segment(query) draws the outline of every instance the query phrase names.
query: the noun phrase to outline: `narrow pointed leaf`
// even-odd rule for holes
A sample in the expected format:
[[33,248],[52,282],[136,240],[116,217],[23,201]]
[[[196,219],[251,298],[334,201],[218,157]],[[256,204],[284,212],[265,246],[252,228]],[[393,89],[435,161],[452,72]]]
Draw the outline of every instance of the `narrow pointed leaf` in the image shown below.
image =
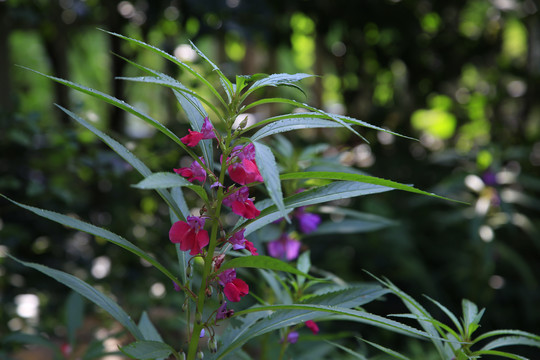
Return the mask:
[[[394,189],[384,186],[376,185],[351,181],[337,181],[330,184],[308,190],[298,194],[293,195],[284,199],[285,209],[289,211],[297,207],[313,205],[335,200],[385,192]],[[245,236],[272,222],[282,217],[281,213],[277,211],[277,208],[273,205],[265,207],[259,207],[259,202],[256,205],[258,209],[262,209],[261,214],[257,219],[244,222],[237,227],[246,227]]]
[[384,179],[371,176],[347,173],[331,172],[321,172],[318,171],[314,172],[303,172],[289,173],[280,175],[281,180],[302,179],[326,179],[331,180],[354,181],[363,183],[383,186],[391,188],[415,193],[429,196],[445,200],[462,203],[462,202],[444,197],[431,193],[417,189],[411,186]]
[[395,351],[385,347],[376,343],[371,342],[364,339],[360,339],[363,341],[382,351],[387,354],[393,357],[394,358],[402,360],[410,360],[409,358]]
[[179,66],[181,68],[187,71],[204,84],[216,97],[225,107],[226,103],[214,87],[201,75],[194,70],[188,65],[182,62],[172,55],[165,52],[165,51],[143,42],[120,34],[100,29],[109,34],[123,39],[131,43],[151,51],[172,62]]
[[296,118],[298,119],[282,120],[277,121],[265,126],[250,137],[252,141],[256,141],[268,136],[270,136],[279,133],[301,129],[312,128],[327,128],[342,127],[342,125],[337,123],[333,121],[321,119],[313,118]]
[[107,312],[121,324],[137,339],[142,339],[144,338],[138,327],[119,305],[108,297],[80,279],[70,274],[38,264],[27,262],[17,259],[10,255],[7,255],[14,260],[25,266],[39,271],[65,285],[77,292]]
[[255,149],[255,154],[257,165],[264,180],[264,184],[270,197],[278,209],[282,217],[286,217],[287,211],[286,213],[281,186],[281,182],[279,176],[279,172],[275,158],[269,147],[259,142],[253,142]]
[[[131,152],[121,144],[93,126],[84,119],[59,105],[55,105],[59,108],[73,119],[96,135],[99,138],[121,157],[134,168],[144,177],[146,177],[152,174],[151,170]],[[168,191],[157,189],[158,194],[159,194],[178,217],[182,217],[182,213],[178,205],[171,196],[171,195]]]
[[73,89],[89,95],[104,101],[130,113],[143,120],[167,136],[185,149],[185,146],[176,135],[162,124],[141,111],[121,100],[97,90],[69,81],[45,74],[29,68],[23,67],[23,68],[38,74],[52,80],[67,86]]
[[144,311],[139,322],[138,326],[140,330],[143,335],[145,340],[147,340],[163,342],[163,340],[161,336],[151,321],[146,311]]
[[248,256],[238,257],[230,260],[224,263],[216,273],[220,273],[227,269],[234,268],[257,268],[278,271],[282,271],[291,273],[307,277],[311,279],[315,279],[315,278],[301,271],[287,263],[281,260],[268,256],[258,255],[256,256]]
[[538,335],[531,333],[519,330],[507,329],[499,329],[501,330],[496,330],[487,332],[480,335],[474,339],[473,344],[490,337],[497,336],[518,336],[530,338],[540,342],[540,335]]
[[148,254],[127,240],[107,230],[71,217],[50,211],[19,203],[1,194],[0,195],[14,204],[38,215],[68,227],[76,229],[104,239],[121,247],[147,261],[169,278],[174,281],[178,281],[175,276],[156,260]]
[[533,339],[529,337],[517,336],[507,336],[505,337],[501,337],[494,340],[483,346],[480,350],[490,350],[501,347],[506,346],[523,345],[535,347],[540,347],[540,339]]
[[325,342],[337,348],[338,348],[352,356],[354,358],[361,360],[368,360],[366,357],[342,345],[331,341],[325,340]]
[[233,93],[233,88],[232,84],[222,72],[217,65],[215,65],[200,49],[199,50],[191,40],[190,43],[192,47],[200,57],[204,59],[206,62],[212,66],[213,70],[217,72],[220,78],[220,81],[228,97],[229,101],[229,103],[232,99]]
[[137,359],[148,359],[165,358],[176,352],[173,348],[163,342],[143,340],[144,341],[137,341],[128,345],[121,347],[120,349],[123,353],[132,358]]
[[517,360],[531,360],[528,358],[524,357],[514,354],[501,351],[491,350],[481,350],[483,351],[478,351],[474,352],[471,355],[471,359],[475,359],[482,358],[479,356],[484,355],[490,355],[507,358]]
[[294,83],[306,78],[313,77],[314,75],[307,74],[303,73],[291,74],[282,73],[280,74],[273,74],[258,80],[253,83],[246,93],[244,97],[253,92],[263,87],[270,86],[276,87],[277,86],[291,86],[296,88],[303,92],[303,90],[297,85]]
[[192,185],[189,181],[178,175],[173,173],[160,172],[158,173],[154,173],[148,176],[144,179],[138,183],[132,186],[136,188],[143,189],[161,189],[166,188],[187,186]]

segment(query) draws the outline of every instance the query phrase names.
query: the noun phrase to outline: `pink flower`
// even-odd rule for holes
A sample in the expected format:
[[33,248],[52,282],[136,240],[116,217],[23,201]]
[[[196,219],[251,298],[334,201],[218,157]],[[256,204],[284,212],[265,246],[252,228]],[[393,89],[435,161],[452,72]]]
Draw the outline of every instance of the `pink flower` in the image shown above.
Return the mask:
[[173,224],[169,232],[169,237],[171,242],[180,244],[180,250],[185,251],[190,250],[190,255],[196,255],[201,253],[204,246],[208,245],[209,241],[208,232],[203,229],[205,221],[205,219],[200,217],[188,216],[186,220],[188,222],[178,221]]
[[219,274],[219,281],[220,285],[224,286],[224,293],[228,300],[232,302],[239,302],[241,298],[249,293],[249,288],[247,284],[243,280],[236,278],[236,273],[235,269],[228,269]]
[[206,139],[210,139],[217,138],[213,130],[214,129],[211,123],[207,117],[205,117],[202,128],[201,127],[201,132],[195,131],[188,129],[188,134],[180,139],[183,143],[190,147],[196,146],[201,140]]
[[319,332],[319,328],[317,324],[312,320],[309,320],[305,322],[306,327],[307,327],[311,330],[313,334],[317,334]]
[[229,195],[223,200],[223,204],[232,208],[232,211],[236,214],[248,219],[252,219],[256,217],[260,214],[260,210],[256,209],[254,205],[252,200],[248,198],[249,194],[249,189],[246,187],[242,187],[237,190]]
[[240,146],[236,146],[231,153],[230,157],[227,160],[229,176],[232,180],[241,185],[245,185],[256,181],[260,182],[264,181],[255,162],[255,146],[251,143],[244,147]]
[[226,284],[224,288],[224,293],[228,300],[232,302],[240,302],[241,298],[249,293],[249,288],[247,284],[243,280],[236,278],[231,282]]
[[[196,180],[201,182],[205,182],[206,178],[206,172],[201,165],[197,161],[193,161],[193,163],[188,167],[176,169],[173,169],[175,173],[187,178],[188,182],[192,182]],[[204,163],[204,160],[201,156],[200,160]]]
[[181,142],[190,147],[194,147],[202,140],[203,136],[202,132],[193,131],[190,129],[188,129],[188,135],[185,136],[181,138]]
[[299,254],[300,246],[301,245],[299,241],[292,238],[287,234],[283,234],[279,239],[272,241],[268,243],[268,253],[273,257],[281,259],[285,258],[288,262],[297,258]]
[[250,241],[246,240],[245,244],[245,248],[250,251],[253,256],[255,256],[259,255],[256,248],[255,248],[253,243]]

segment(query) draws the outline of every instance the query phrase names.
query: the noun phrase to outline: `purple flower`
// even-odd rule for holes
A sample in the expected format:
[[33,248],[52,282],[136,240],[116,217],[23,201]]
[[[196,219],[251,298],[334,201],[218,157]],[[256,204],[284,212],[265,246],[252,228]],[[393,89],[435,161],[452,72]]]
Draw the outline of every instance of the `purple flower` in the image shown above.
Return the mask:
[[319,215],[311,213],[304,212],[304,207],[300,207],[302,208],[298,208],[295,215],[299,223],[299,227],[302,232],[306,234],[310,233],[316,230],[320,223],[321,219]]
[[173,282],[173,286],[175,291],[179,292],[181,289],[181,288],[174,280]]
[[292,238],[287,234],[283,234],[279,239],[272,241],[268,243],[268,253],[273,257],[281,259],[285,258],[286,260],[290,261],[295,259],[298,257],[301,243],[299,241]]
[[497,185],[496,173],[490,170],[486,170],[482,175],[481,177],[486,186],[493,186]]
[[205,117],[202,128],[201,127],[201,132],[203,135],[202,139],[212,139],[216,138],[216,136],[214,132],[214,129],[211,122],[210,122],[208,117]]
[[225,284],[232,282],[235,278],[236,280],[236,273],[235,269],[226,269],[226,270],[219,274],[219,281],[220,285],[225,286]]
[[297,342],[299,337],[299,333],[295,331],[291,331],[287,336],[287,342],[291,344],[293,344]]
[[220,320],[231,317],[234,313],[234,311],[233,309],[227,310],[227,302],[225,301],[223,301],[222,305],[218,308],[216,316],[216,320]]
[[230,237],[228,241],[233,245],[233,250],[238,250],[245,249],[246,238],[244,236],[245,228],[237,232],[232,236]]

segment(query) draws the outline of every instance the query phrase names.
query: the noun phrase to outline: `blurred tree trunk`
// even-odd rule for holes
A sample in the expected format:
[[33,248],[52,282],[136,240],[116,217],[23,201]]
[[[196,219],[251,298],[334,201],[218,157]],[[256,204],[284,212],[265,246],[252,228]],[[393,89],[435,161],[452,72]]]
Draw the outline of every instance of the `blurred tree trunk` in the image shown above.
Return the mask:
[[9,42],[9,28],[7,12],[7,3],[0,2],[0,54],[2,54],[0,57],[0,84],[3,86],[0,86],[0,113],[5,112],[11,112],[13,104],[12,100],[13,100],[11,89],[11,85],[10,72],[13,66],[10,61]]
[[[110,82],[112,96],[125,101],[125,81],[116,80],[115,77],[122,76],[126,65],[125,61],[117,56],[112,55],[111,62],[111,84]],[[117,9],[118,1],[106,1],[107,11],[107,21],[106,30],[117,33],[122,33],[122,20]],[[110,108],[109,115],[109,128],[116,133],[123,133],[125,127],[126,117],[126,112],[117,107],[114,106]],[[124,56],[121,46],[122,46],[123,40],[116,36],[109,35],[110,49],[113,54]]]
[[[67,46],[68,40],[66,36],[66,32],[61,21],[57,21],[55,22],[58,26],[53,33],[43,36],[44,46],[51,63],[54,75],[55,76],[64,79],[69,79],[69,66],[67,50]],[[62,84],[55,82],[54,84],[55,102],[60,105],[66,108],[69,108],[69,88]],[[69,124],[70,122],[69,116],[63,112],[59,112],[60,121],[64,124]]]

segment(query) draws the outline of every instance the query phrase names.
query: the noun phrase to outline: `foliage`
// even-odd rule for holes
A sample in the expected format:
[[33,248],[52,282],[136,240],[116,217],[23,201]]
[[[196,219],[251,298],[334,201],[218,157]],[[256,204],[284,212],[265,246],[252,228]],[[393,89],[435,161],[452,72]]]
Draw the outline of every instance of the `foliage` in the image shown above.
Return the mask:
[[[277,97],[268,97],[244,104],[252,93],[265,87],[290,86],[298,89],[297,82],[309,76],[303,73],[245,76],[237,76],[235,84],[192,43],[194,49],[213,69],[222,87],[221,92],[190,66],[165,52],[144,42],[113,33],[109,33],[171,61],[197,79],[208,91],[213,101],[161,72],[129,62],[148,76],[122,79],[160,85],[171,89],[190,122],[191,128],[182,139],[164,125],[135,107],[102,92],[57,77],[41,74],[50,79],[115,106],[141,119],[166,136],[191,157],[191,165],[166,173],[155,173],[124,146],[67,109],[59,108],[102,140],[144,177],[136,188],[155,190],[167,205],[172,225],[168,237],[176,245],[177,264],[169,270],[157,257],[111,231],[68,216],[22,204],[5,197],[9,201],[42,217],[113,243],[139,257],[166,277],[184,296],[182,310],[186,312],[184,345],[179,349],[165,343],[145,313],[138,324],[112,299],[77,277],[49,267],[12,258],[22,265],[38,270],[76,291],[101,308],[124,326],[136,341],[119,349],[126,355],[138,359],[174,357],[180,359],[186,350],[188,359],[204,356],[199,339],[208,336],[208,350],[218,359],[233,353],[251,339],[279,329],[282,341],[273,343],[279,350],[279,359],[284,357],[288,347],[298,340],[297,328],[303,324],[316,335],[320,328],[312,321],[343,320],[362,323],[410,336],[431,339],[443,359],[457,356],[464,359],[483,354],[510,355],[491,349],[504,345],[514,344],[539,345],[537,336],[523,332],[501,331],[483,336],[515,334],[520,336],[510,339],[496,340],[478,351],[470,353],[469,346],[454,348],[455,343],[468,342],[481,317],[471,302],[464,302],[464,326],[454,322],[459,332],[453,332],[424,313],[418,319],[423,330],[366,311],[360,307],[391,291],[416,306],[409,297],[387,282],[385,287],[367,285],[350,287],[330,276],[317,278],[309,274],[312,267],[308,251],[299,256],[296,267],[284,262],[297,259],[300,248],[299,233],[315,232],[321,220],[308,206],[397,189],[446,199],[407,185],[366,175],[341,171],[323,165],[316,170],[307,168],[301,171],[293,164],[279,164],[272,148],[260,139],[298,129],[340,127],[360,136],[353,125],[370,128],[396,135],[392,132],[349,117],[333,114],[296,101]],[[236,122],[249,109],[270,103],[292,105],[307,112],[274,117],[247,127],[246,121]],[[263,298],[237,276],[247,268],[259,269],[259,275],[273,293]],[[385,223],[376,217],[363,216],[364,228],[356,220],[360,214],[344,211],[354,225],[347,232],[370,231]],[[280,227],[281,237],[265,244],[270,257],[257,254],[264,246],[256,234],[271,223]],[[226,300],[236,303],[249,294],[259,303],[236,310],[228,309]],[[190,210],[184,197],[184,188],[196,193],[195,209]],[[267,195],[268,199],[253,203],[249,191]],[[234,327],[220,336],[216,330],[227,325]],[[220,149],[219,165],[214,154],[215,148]],[[241,216],[236,223],[226,220],[232,216]],[[280,170],[293,167],[294,171],[280,174]],[[281,186],[284,180],[293,182],[292,186]],[[248,132],[260,127],[256,133],[247,138]],[[379,345],[386,353],[399,354]],[[221,216],[228,210],[237,215]],[[449,338],[443,331],[450,331],[454,338]],[[441,345],[444,340],[450,341],[453,345]],[[293,226],[298,226],[298,232],[290,232]],[[205,109],[212,111],[212,122]],[[286,140],[276,137],[284,145]],[[256,290],[266,292],[259,285]],[[198,264],[195,276],[193,268]]]

